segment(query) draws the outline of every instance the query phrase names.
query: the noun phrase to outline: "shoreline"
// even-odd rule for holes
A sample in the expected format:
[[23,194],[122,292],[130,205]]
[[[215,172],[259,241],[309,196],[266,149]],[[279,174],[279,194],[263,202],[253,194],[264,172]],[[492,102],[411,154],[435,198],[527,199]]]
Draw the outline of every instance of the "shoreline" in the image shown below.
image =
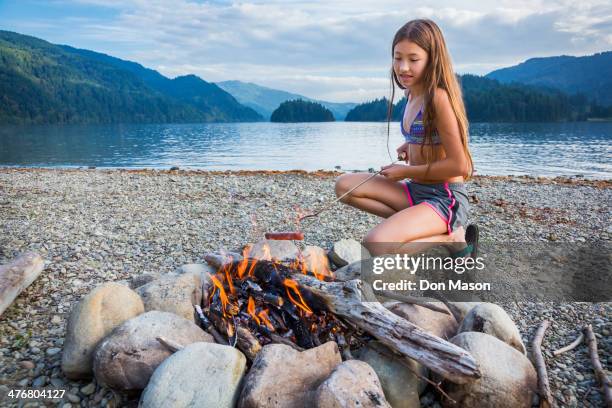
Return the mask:
[[[284,170],[217,170],[185,169],[179,168],[178,170],[149,168],[120,168],[96,167],[92,168],[82,167],[14,167],[0,166],[0,173],[57,172],[84,172],[121,173],[147,175],[171,175],[184,176],[207,175],[214,176],[218,175],[239,176],[282,175],[296,175],[320,178],[336,177],[346,173],[359,172],[369,172],[366,170],[349,170],[345,171],[331,170],[304,170],[300,169]],[[598,188],[612,188],[612,179],[585,178],[580,175],[572,176],[547,176],[511,175],[476,175],[466,183],[482,181],[504,181],[543,184],[558,184],[582,186],[590,186]]]

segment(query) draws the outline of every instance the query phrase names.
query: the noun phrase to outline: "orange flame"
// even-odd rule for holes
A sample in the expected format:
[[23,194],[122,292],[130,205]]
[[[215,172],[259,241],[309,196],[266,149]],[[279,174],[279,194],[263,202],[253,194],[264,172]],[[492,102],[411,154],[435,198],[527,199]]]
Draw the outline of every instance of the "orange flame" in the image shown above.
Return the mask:
[[[217,288],[219,291],[223,309],[222,311],[224,316],[226,316],[226,311],[229,300],[222,284],[216,277],[211,275],[211,279],[215,287],[215,291]],[[214,290],[212,294],[214,295]]]
[[267,313],[267,309],[262,309],[264,310],[260,311],[258,315],[270,331],[274,331],[275,329],[268,317]]
[[257,324],[261,324],[260,320],[256,313],[255,312],[255,304],[254,299],[250,296],[249,296],[247,308],[248,313],[249,313],[257,323]]
[[[299,290],[297,282],[288,278],[283,281],[283,284],[286,288],[287,294],[292,303],[302,310],[308,313],[312,313],[312,311],[306,303],[303,298]],[[299,299],[299,302],[292,296],[291,291],[295,293]]]
[[227,281],[230,292],[233,296],[236,293],[233,284],[232,279],[230,275],[231,265],[231,263],[233,259],[232,257],[229,257],[230,261],[224,265],[222,273],[223,272],[224,273],[226,281]]
[[236,271],[239,279],[243,279],[245,273],[248,266],[248,256],[252,247],[248,246],[244,248],[243,253],[243,258],[239,263],[237,266]]

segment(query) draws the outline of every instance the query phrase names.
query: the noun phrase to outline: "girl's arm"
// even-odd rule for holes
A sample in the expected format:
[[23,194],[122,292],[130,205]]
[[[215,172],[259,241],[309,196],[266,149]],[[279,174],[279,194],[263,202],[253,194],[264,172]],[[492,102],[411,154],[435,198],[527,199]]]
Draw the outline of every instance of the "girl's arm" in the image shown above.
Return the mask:
[[444,89],[438,88],[434,95],[433,102],[435,106],[436,114],[436,119],[434,125],[439,135],[447,156],[443,159],[432,163],[426,176],[427,164],[421,165],[405,166],[405,178],[430,179],[439,180],[459,176],[465,176],[468,172],[468,161],[464,153],[460,134],[458,122],[454,113],[447,93]]

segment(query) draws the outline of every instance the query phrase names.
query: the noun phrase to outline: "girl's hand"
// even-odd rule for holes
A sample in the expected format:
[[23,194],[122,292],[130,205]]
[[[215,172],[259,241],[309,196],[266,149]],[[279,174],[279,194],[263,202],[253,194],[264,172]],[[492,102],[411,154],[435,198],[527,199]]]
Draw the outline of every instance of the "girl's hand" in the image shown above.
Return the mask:
[[380,174],[391,180],[396,181],[402,180],[402,179],[406,178],[406,171],[409,166],[401,164],[391,164],[393,165],[382,166],[381,168],[382,170]]
[[400,160],[402,160],[408,163],[409,155],[409,144],[410,143],[406,142],[400,146],[396,149],[399,161]]

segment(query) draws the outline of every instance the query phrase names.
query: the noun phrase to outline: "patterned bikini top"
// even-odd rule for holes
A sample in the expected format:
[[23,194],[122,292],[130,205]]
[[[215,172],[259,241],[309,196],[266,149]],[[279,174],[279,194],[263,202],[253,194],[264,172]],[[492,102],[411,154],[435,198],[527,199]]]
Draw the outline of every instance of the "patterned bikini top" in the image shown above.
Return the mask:
[[[422,144],[425,136],[425,130],[422,118],[423,106],[419,111],[414,121],[410,127],[409,132],[405,131],[404,125],[408,103],[406,103],[403,116],[401,122],[401,131],[404,136],[406,141],[410,144]],[[432,134],[432,139],[433,139],[431,144],[436,145],[441,144],[441,140],[436,130],[434,130]]]

